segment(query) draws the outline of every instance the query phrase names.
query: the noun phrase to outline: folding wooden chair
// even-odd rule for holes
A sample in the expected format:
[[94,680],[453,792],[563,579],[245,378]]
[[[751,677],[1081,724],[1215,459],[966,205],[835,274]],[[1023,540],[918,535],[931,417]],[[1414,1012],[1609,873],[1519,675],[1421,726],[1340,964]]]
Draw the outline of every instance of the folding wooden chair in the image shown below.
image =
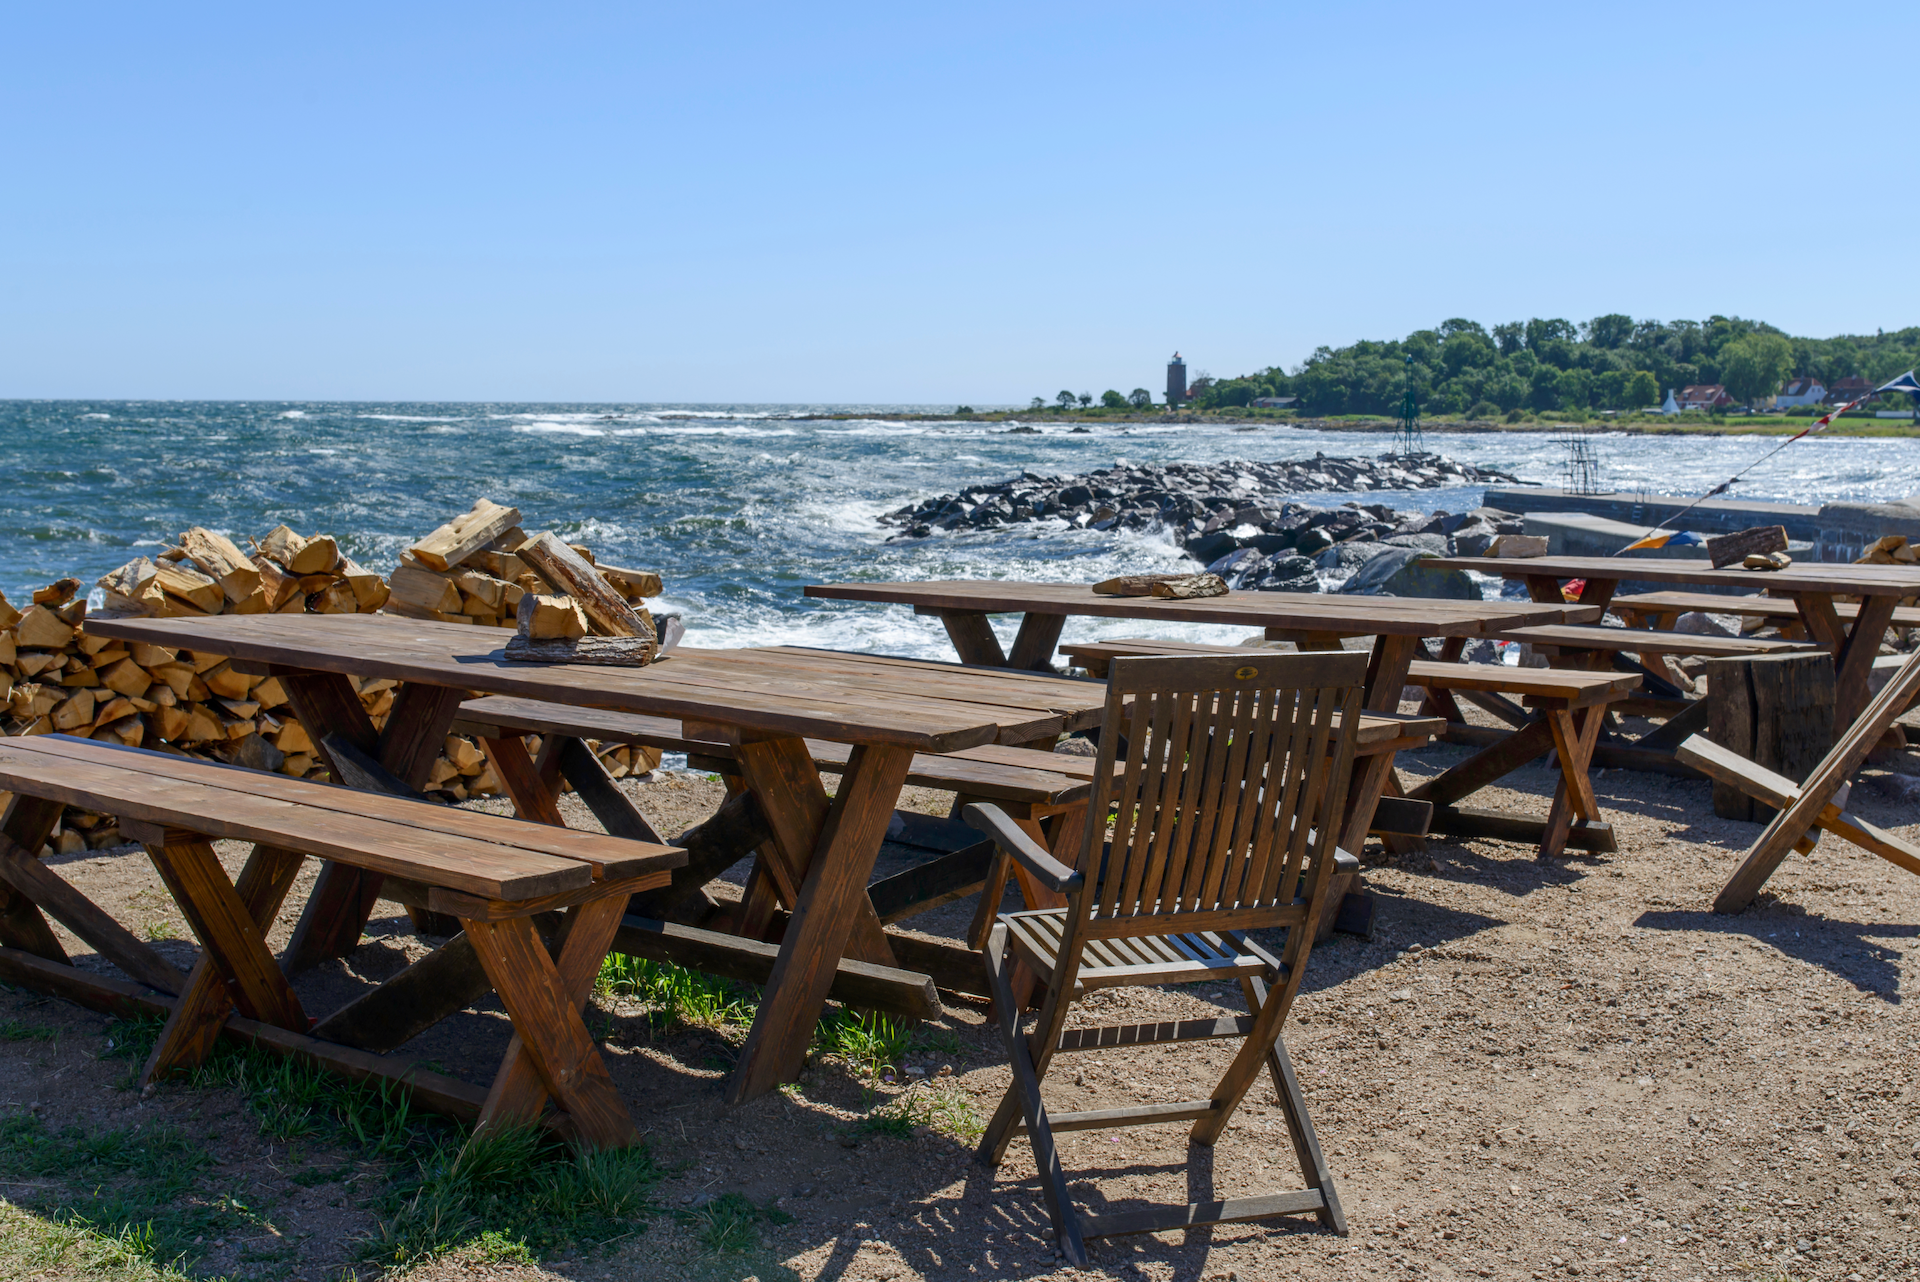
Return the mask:
[[[1343,1236],[1345,1220],[1280,1033],[1301,979],[1338,853],[1335,840],[1351,769],[1368,657],[1364,652],[1117,658],[1109,673],[1107,724],[1131,723],[1123,750],[1118,735],[1104,734],[1078,872],[1061,864],[1003,812],[990,804],[969,805],[964,814],[1041,884],[1066,896],[1066,906],[999,915],[985,948],[990,987],[1015,1078],[985,1132],[976,1157],[996,1166],[1023,1123],[1030,1139],[1059,1245],[1070,1262],[1086,1264],[1084,1239],[1310,1212]],[[1055,1132],[1191,1121],[1191,1141],[1210,1146],[1221,1135],[1264,1063],[1271,1074],[1308,1187],[1299,1191],[1085,1217],[1075,1215],[1053,1137]],[[1235,1036],[1245,1042],[1208,1099],[1049,1116],[1039,1086],[1055,1052]],[[1210,978],[1239,980],[1250,1015],[1065,1031],[1069,1003],[1094,988],[1192,982]],[[1017,958],[1047,987],[1036,1028],[1022,1037],[1009,969]],[[1278,959],[1245,936],[1248,929],[1288,927]],[[1114,813],[1114,839],[1104,851],[1104,816]],[[1124,773],[1116,778],[1116,751],[1125,751]]]

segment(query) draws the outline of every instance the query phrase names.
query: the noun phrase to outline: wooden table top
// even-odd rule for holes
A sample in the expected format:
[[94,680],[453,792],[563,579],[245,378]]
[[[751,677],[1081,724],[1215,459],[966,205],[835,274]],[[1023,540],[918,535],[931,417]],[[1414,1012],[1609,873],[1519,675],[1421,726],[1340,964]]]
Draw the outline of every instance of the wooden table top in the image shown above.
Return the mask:
[[1104,710],[1104,685],[1032,673],[788,648],[728,651],[680,647],[663,660],[643,668],[510,662],[503,655],[506,631],[379,615],[263,615],[165,619],[101,615],[86,619],[89,633],[301,670],[381,677],[578,706],[612,709],[843,743],[893,744],[927,752],[948,752],[990,743],[1022,743],[1099,723]]
[[1602,612],[1595,608],[1516,601],[1458,601],[1423,598],[1236,591],[1225,596],[1187,600],[1093,595],[1088,585],[1010,581],[939,580],[933,581],[822,584],[805,587],[807,597],[905,604],[931,610],[1057,614],[1250,626],[1347,635],[1477,636],[1504,628],[1542,624],[1597,622]]
[[1436,568],[1471,570],[1512,579],[1541,576],[1563,579],[1630,580],[1698,584],[1735,585],[1748,590],[1801,591],[1904,596],[1920,594],[1920,567],[1825,563],[1795,564],[1779,571],[1753,571],[1731,567],[1715,570],[1707,562],[1693,559],[1553,556],[1533,558],[1439,558],[1425,563]]

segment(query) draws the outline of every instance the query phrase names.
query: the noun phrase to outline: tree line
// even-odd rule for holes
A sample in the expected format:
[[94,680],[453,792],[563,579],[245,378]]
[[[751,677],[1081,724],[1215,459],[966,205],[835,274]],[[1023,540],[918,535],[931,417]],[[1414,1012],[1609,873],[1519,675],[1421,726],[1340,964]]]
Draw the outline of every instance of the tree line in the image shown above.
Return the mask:
[[1491,326],[1456,317],[1396,341],[1363,340],[1343,348],[1321,347],[1291,372],[1277,366],[1233,379],[1196,378],[1189,404],[1202,409],[1244,406],[1260,396],[1295,396],[1300,410],[1317,415],[1397,413],[1410,381],[1423,413],[1482,417],[1517,411],[1641,410],[1659,404],[1667,389],[1719,383],[1736,402],[1750,403],[1776,393],[1789,378],[1811,376],[1828,386],[1842,377],[1863,377],[1876,384],[1920,363],[1920,328],[1820,339],[1792,336],[1764,322],[1715,315],[1704,321],[1636,320],[1624,314],[1609,314],[1578,325],[1565,319],[1534,319]]

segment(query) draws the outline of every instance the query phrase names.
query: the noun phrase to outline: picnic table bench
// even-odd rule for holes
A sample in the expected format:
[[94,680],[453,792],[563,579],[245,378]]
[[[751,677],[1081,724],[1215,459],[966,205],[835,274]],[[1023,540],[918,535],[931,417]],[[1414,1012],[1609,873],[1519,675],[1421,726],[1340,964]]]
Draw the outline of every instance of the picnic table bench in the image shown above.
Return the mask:
[[[1650,627],[1671,631],[1681,614],[1692,612],[1739,616],[1774,624],[1792,639],[1806,634],[1799,607],[1792,599],[1763,595],[1731,595],[1665,591],[1613,597],[1608,608],[1631,627]],[[1895,607],[1888,622],[1891,628],[1920,627],[1920,607]],[[1847,625],[1857,621],[1861,606],[1855,602],[1834,602],[1835,617]]]
[[[545,1119],[596,1147],[624,1146],[639,1138],[580,1014],[631,895],[665,884],[685,853],[663,845],[634,842],[60,735],[0,741],[0,787],[15,794],[0,827],[0,974],[107,1006],[141,995],[73,968],[42,913],[64,924],[139,985],[166,996],[167,1022],[142,1072],[146,1082],[200,1063],[235,1010],[277,1049],[359,1076],[382,1076],[414,1087],[425,1103],[487,1125],[539,1122],[549,1096],[565,1116]],[[313,1036],[314,1024],[265,940],[296,875],[308,856],[378,872],[391,893],[454,917],[512,1021],[514,1036],[489,1089],[482,1091]],[[38,860],[37,852],[64,805],[116,815],[121,832],[141,843],[202,946],[190,974],[182,974]],[[230,880],[211,846],[219,838],[254,843],[241,875]]]
[[[282,679],[291,704],[336,778],[378,783],[378,776],[354,768],[356,753],[405,788],[420,788],[462,703],[484,693],[674,718],[686,738],[730,745],[766,835],[738,852],[754,853],[783,917],[768,916],[779,940],[769,969],[765,941],[679,926],[646,934],[637,947],[729,956],[739,972],[759,968],[766,990],[727,1089],[732,1104],[763,1095],[799,1071],[826,998],[849,984],[892,979],[930,993],[929,972],[903,970],[910,944],[880,923],[865,889],[914,755],[1052,739],[1100,708],[1103,689],[1091,683],[1055,680],[988,685],[1013,674],[959,672],[945,678],[854,658],[677,648],[668,660],[637,669],[569,663],[516,663],[504,658],[496,632],[384,615],[221,616],[205,618],[89,618],[89,633],[227,657],[237,668]],[[286,959],[291,969],[351,950],[383,889],[380,872],[330,860],[310,896]],[[557,761],[535,762],[518,734],[488,743],[490,757],[522,814],[558,824]],[[355,696],[346,674],[388,678],[400,682],[386,725],[376,733]],[[805,743],[808,738],[844,743],[850,750],[840,786],[829,798]],[[428,989],[393,1002],[403,1015],[407,1004],[460,1003],[457,988]],[[850,974],[849,960],[871,969]]]
[[[1716,569],[1701,561],[1670,558],[1551,556],[1536,558],[1437,558],[1427,563],[1433,567],[1470,570],[1523,582],[1534,601],[1553,602],[1566,600],[1565,582],[1582,581],[1579,604],[1609,607],[1621,580],[1634,580],[1731,589],[1737,594],[1763,590],[1792,600],[1808,637],[1832,656],[1835,667],[1835,734],[1841,734],[1857,720],[1871,698],[1869,678],[1878,649],[1902,599],[1920,594],[1920,567],[1810,563],[1764,572],[1731,567]],[[1838,596],[1860,597],[1849,623],[1840,616]],[[1733,604],[1747,598],[1730,594],[1723,599]]]

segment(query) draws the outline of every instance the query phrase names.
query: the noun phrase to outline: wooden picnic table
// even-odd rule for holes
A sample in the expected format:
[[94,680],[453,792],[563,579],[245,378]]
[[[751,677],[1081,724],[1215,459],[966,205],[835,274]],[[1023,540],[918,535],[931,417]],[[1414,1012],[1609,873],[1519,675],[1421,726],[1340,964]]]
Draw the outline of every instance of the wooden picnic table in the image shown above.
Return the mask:
[[[1835,714],[1836,734],[1851,726],[1869,702],[1869,676],[1882,639],[1902,599],[1920,594],[1920,567],[1840,564],[1796,564],[1780,571],[1753,571],[1730,567],[1716,570],[1704,562],[1682,558],[1550,557],[1533,558],[1439,558],[1427,563],[1433,567],[1470,570],[1522,581],[1535,601],[1550,603],[1564,600],[1563,581],[1585,580],[1578,603],[1607,608],[1622,580],[1733,587],[1743,591],[1764,591],[1791,599],[1809,638],[1832,655],[1836,671]],[[1835,606],[1841,595],[1861,598],[1849,626]]]
[[[809,597],[912,605],[918,614],[941,618],[963,664],[1048,669],[1068,616],[1260,627],[1268,640],[1287,640],[1304,650],[1340,649],[1346,637],[1374,637],[1364,699],[1365,711],[1388,714],[1398,710],[1412,662],[1427,655],[1424,638],[1441,638],[1443,658],[1456,659],[1466,641],[1508,628],[1533,625],[1598,622],[1604,610],[1561,602],[1479,601],[1270,592],[1236,592],[1217,597],[1182,600],[1095,595],[1087,585],[1009,581],[944,581],[813,584],[804,589]],[[1382,797],[1404,795],[1388,753],[1359,757],[1339,844],[1357,851],[1371,829]],[[986,617],[997,612],[1024,614],[1011,653],[1003,650]],[[1329,901],[1338,906],[1354,884],[1352,874],[1341,874]]]
[[[682,648],[647,668],[508,662],[503,655],[504,634],[479,628],[379,615],[305,616],[263,615],[196,618],[92,617],[89,633],[227,657],[245,671],[281,678],[294,710],[323,755],[336,735],[410,788],[421,788],[462,701],[475,692],[678,718],[688,738],[729,743],[773,836],[762,852],[790,917],[755,1022],[733,1072],[728,1100],[737,1103],[765,1093],[796,1075],[842,957],[893,966],[892,951],[865,890],[913,756],[997,743],[1024,744],[1098,721],[1105,693],[1099,684],[909,661]],[[325,865],[283,962],[290,971],[354,948],[381,889],[381,875],[336,862]],[[553,777],[513,737],[488,743],[497,774],[523,815],[559,823]],[[347,676],[390,678],[400,683],[385,728],[376,734]],[[837,793],[829,800],[806,744],[808,738],[851,745]],[[355,776],[325,756],[336,780]]]

